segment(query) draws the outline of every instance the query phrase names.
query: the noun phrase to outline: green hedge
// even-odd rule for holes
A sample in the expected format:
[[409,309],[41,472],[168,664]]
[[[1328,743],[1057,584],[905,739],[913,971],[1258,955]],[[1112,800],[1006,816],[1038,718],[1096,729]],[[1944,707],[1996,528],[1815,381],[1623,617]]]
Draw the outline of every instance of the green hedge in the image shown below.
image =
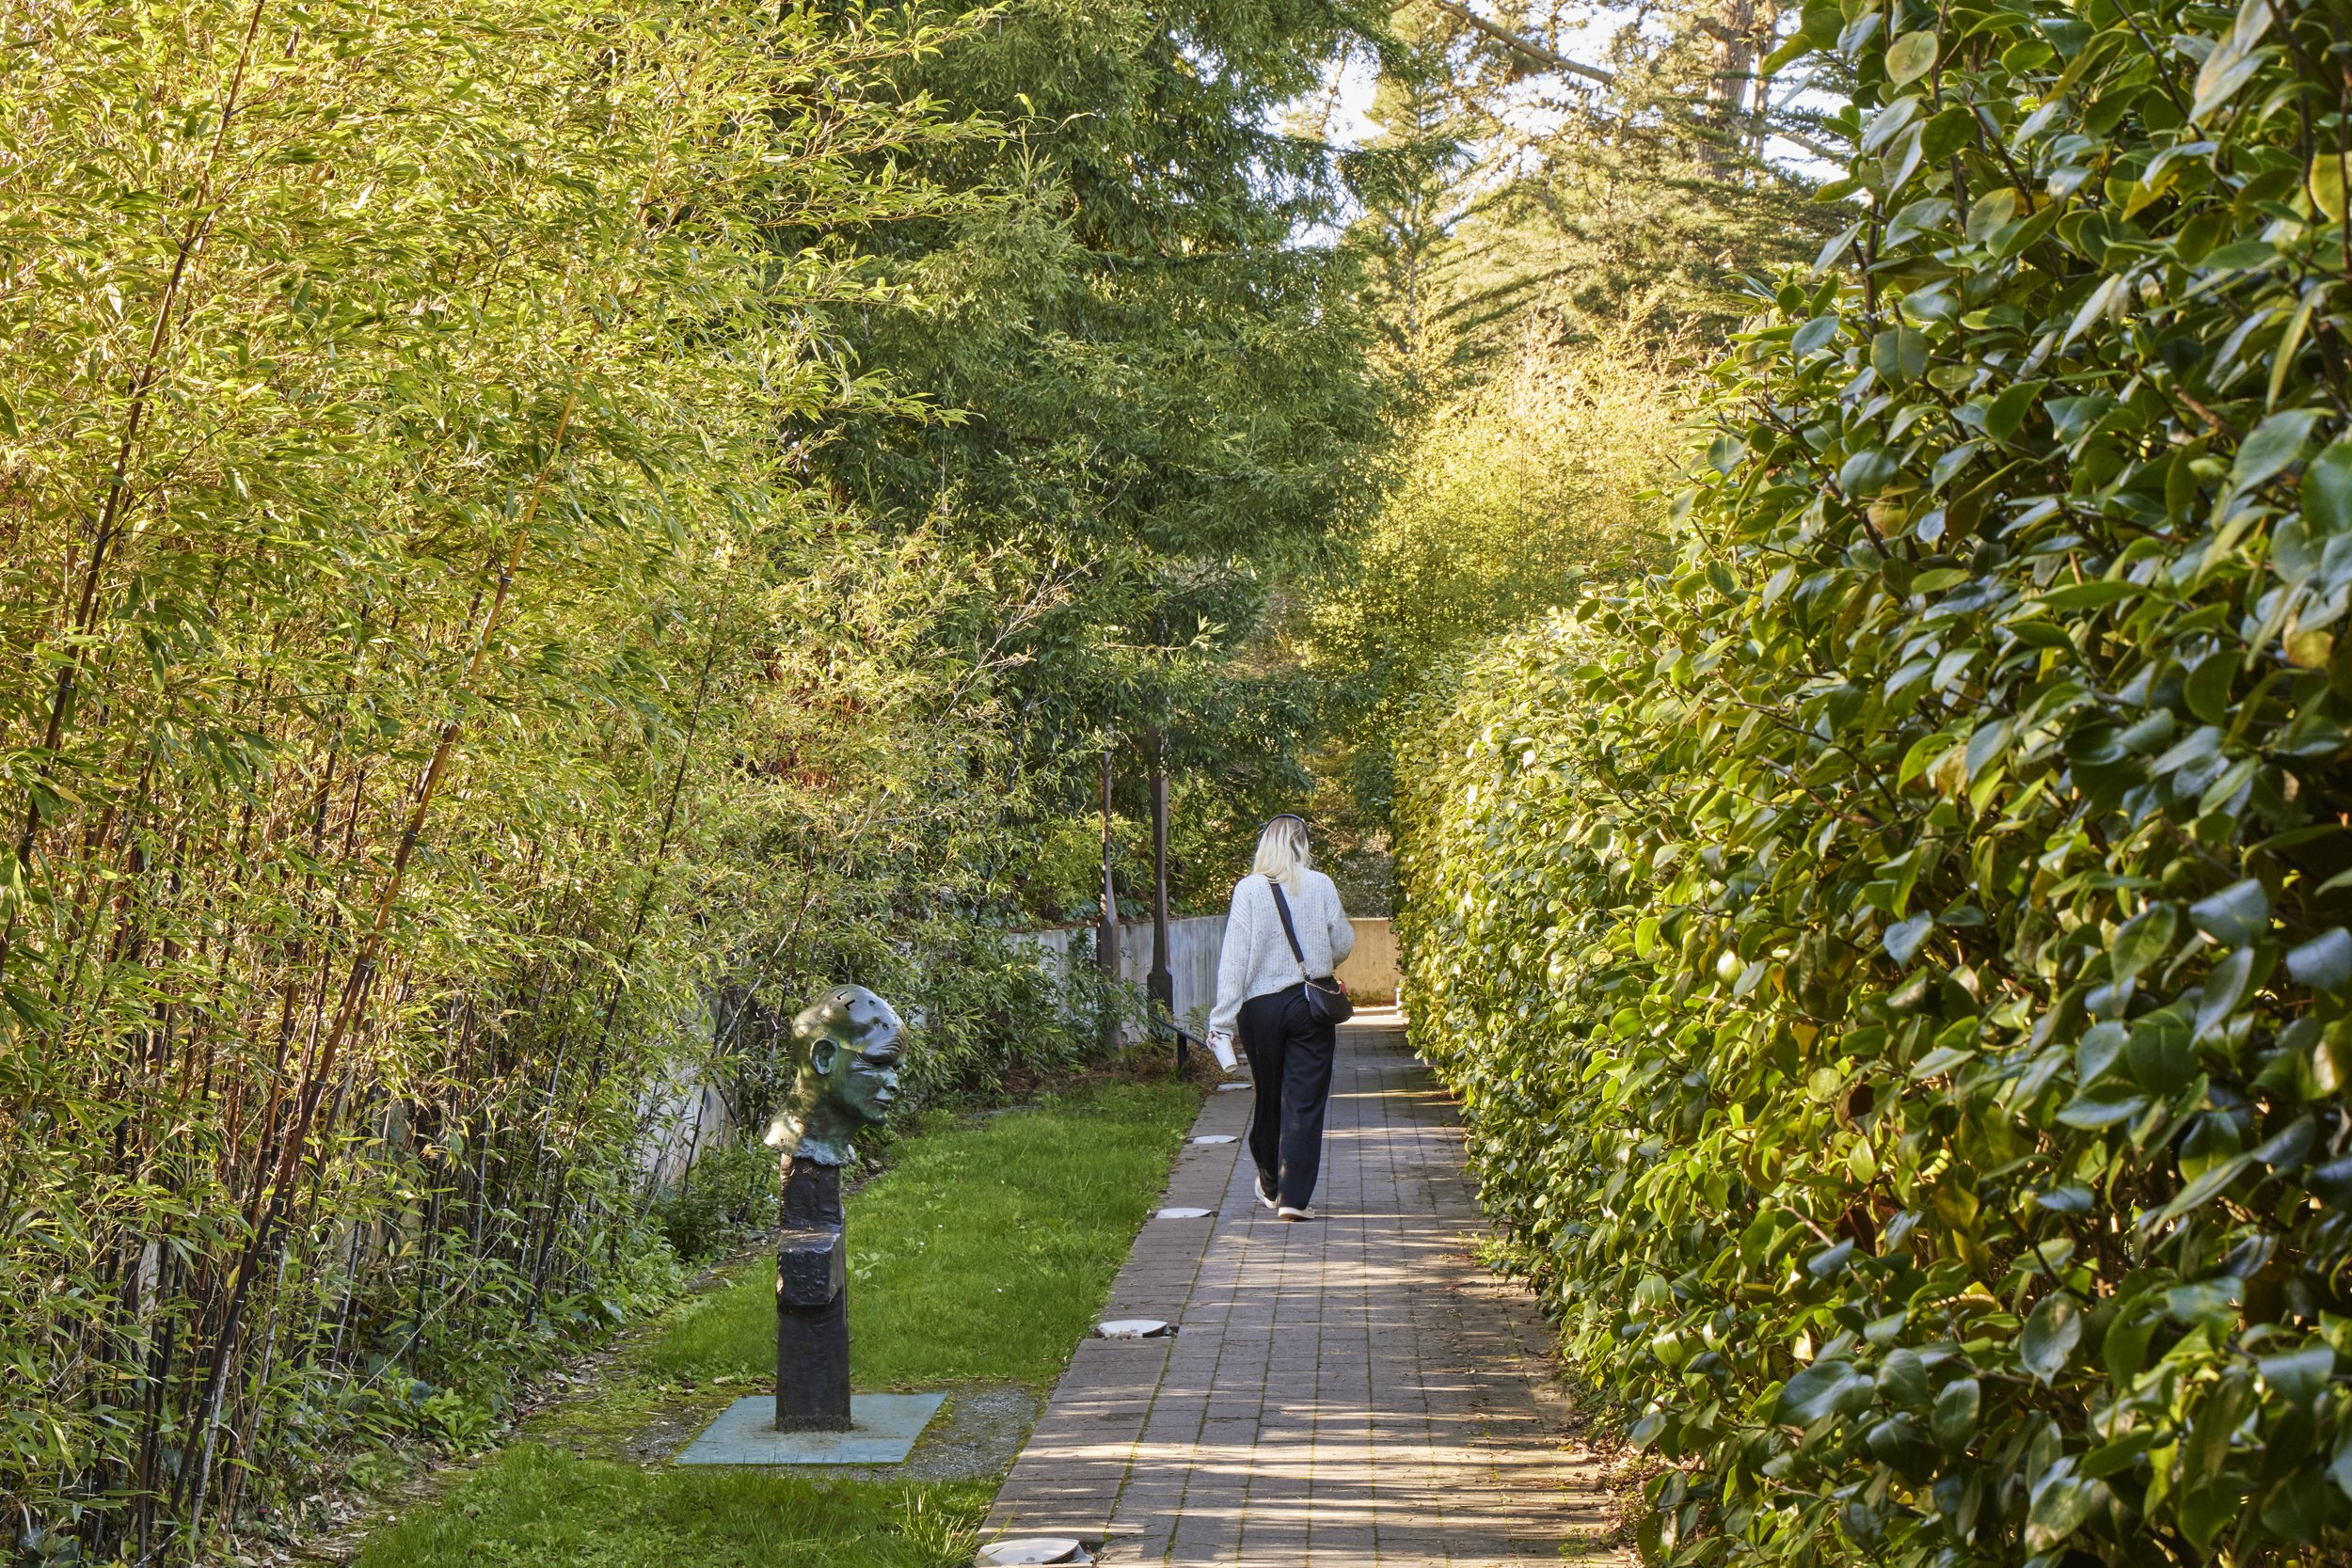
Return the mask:
[[2352,1538],[2352,447],[2344,440],[2351,240],[2343,224],[2347,6],[1898,4],[1809,8],[1795,52],[1841,48],[1860,72],[1853,179],[1835,192],[1867,214],[1812,277],[1785,281],[1717,370],[1720,431],[1680,508],[1686,548],[1675,581],[1597,597],[1492,651],[1402,768],[1406,942],[1418,1042],[1465,1097],[1488,1201],[1562,1321],[1567,1355],[1662,1456],[1643,1540],[1655,1560],[1933,1564],[2342,1561]]

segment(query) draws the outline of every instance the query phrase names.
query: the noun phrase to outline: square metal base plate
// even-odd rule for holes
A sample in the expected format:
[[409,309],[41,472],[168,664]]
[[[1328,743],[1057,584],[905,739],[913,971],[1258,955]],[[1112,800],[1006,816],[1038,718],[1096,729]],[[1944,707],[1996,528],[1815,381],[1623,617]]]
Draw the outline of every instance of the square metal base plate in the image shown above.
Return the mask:
[[847,1432],[779,1432],[773,1427],[775,1398],[770,1393],[739,1400],[675,1459],[677,1465],[763,1465],[896,1464],[905,1460],[922,1431],[946,1401],[944,1392],[911,1395],[852,1395],[852,1429]]

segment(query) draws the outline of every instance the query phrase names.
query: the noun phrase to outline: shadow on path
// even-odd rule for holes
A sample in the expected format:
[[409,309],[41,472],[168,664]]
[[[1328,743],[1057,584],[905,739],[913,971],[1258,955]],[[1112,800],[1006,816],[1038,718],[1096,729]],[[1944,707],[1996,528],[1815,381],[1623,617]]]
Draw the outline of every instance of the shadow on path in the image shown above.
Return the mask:
[[[1630,1554],[1597,1545],[1609,1528],[1601,1464],[1565,1436],[1569,1409],[1549,1373],[1549,1329],[1523,1291],[1494,1278],[1474,1259],[1484,1224],[1464,1169],[1462,1137],[1452,1102],[1409,1052],[1395,1014],[1368,1013],[1341,1030],[1317,1222],[1286,1224],[1255,1202],[1249,1164],[1234,1145],[1188,1146],[1164,1203],[1216,1209],[1212,1219],[1147,1221],[1104,1316],[1164,1318],[1181,1326],[1172,1339],[1084,1342],[996,1500],[986,1535],[1062,1535],[1101,1542],[1105,1563],[1208,1563],[1269,1568],[1559,1563],[1564,1541],[1595,1542],[1582,1562],[1631,1562]],[[1196,1137],[1243,1132],[1248,1096],[1217,1095],[1204,1111]]]

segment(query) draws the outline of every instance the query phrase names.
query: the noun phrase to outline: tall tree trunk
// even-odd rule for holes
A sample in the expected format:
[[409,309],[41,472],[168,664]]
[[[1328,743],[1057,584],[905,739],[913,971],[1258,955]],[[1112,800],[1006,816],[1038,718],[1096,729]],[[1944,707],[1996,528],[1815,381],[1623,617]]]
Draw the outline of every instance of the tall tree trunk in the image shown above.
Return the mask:
[[1717,178],[1730,178],[1736,171],[1749,138],[1751,104],[1757,58],[1758,7],[1755,0],[1719,0],[1716,15],[1708,30],[1712,39],[1712,71],[1708,85],[1709,128],[1717,138],[1708,146],[1708,160]]

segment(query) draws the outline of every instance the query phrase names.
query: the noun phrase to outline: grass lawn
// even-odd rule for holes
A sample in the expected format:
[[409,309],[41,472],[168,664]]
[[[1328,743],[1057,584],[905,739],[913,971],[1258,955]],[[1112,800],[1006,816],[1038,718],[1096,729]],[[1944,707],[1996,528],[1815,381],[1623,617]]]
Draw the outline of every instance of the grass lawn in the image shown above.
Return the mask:
[[[1187,1085],[1096,1085],[1048,1104],[961,1124],[941,1117],[895,1146],[889,1170],[850,1196],[852,1373],[859,1388],[883,1390],[984,1381],[1050,1385],[1091,1321],[1151,1205],[1200,1103]],[[649,1417],[664,1390],[716,1381],[737,1394],[766,1386],[773,1363],[772,1263],[749,1263],[723,1285],[683,1305],[649,1339],[604,1401],[564,1410],[433,1499],[372,1535],[354,1568],[434,1568],[463,1562],[518,1568],[675,1568],[694,1560],[754,1568],[958,1568],[968,1563],[995,1482],[862,1482],[779,1471],[646,1466],[552,1446],[554,1433],[615,1432]]]

